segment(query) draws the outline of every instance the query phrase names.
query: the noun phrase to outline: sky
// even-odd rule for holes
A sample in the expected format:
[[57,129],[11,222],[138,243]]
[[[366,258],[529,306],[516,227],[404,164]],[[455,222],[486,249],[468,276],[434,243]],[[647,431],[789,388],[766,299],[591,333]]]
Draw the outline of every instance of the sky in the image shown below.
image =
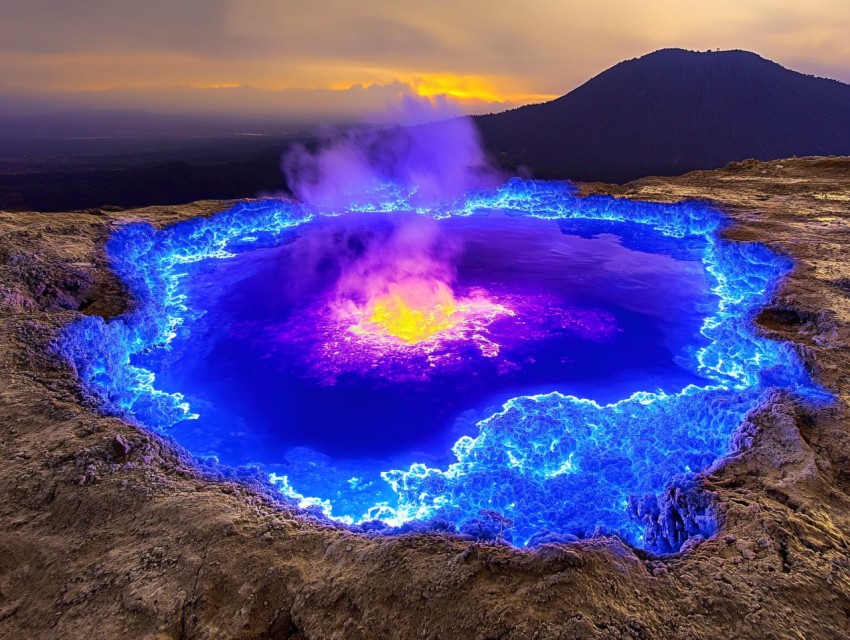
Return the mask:
[[749,50],[799,71],[850,82],[850,0],[835,0],[465,0],[0,0],[0,89],[8,110],[41,110],[56,105],[139,108],[165,113],[247,113],[299,118],[359,118],[411,97],[436,102],[448,108],[477,114],[555,98],[620,61],[668,47]]

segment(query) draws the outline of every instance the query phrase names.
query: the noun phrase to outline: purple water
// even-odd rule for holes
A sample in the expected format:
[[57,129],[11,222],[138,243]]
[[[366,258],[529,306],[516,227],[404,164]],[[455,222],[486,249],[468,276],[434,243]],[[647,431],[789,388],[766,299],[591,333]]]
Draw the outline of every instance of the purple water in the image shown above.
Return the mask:
[[705,344],[698,330],[715,303],[700,258],[700,241],[665,238],[635,224],[545,220],[494,214],[442,219],[428,258],[450,263],[455,294],[477,290],[509,305],[515,315],[499,318],[487,327],[487,339],[499,345],[499,355],[485,355],[474,339],[456,341],[443,348],[438,357],[401,351],[395,355],[327,350],[340,327],[328,327],[320,310],[350,266],[384,245],[413,214],[373,214],[320,219],[297,228],[283,246],[246,251],[225,260],[212,259],[191,267],[185,291],[189,308],[206,310],[204,315],[188,324],[167,351],[144,355],[144,365],[156,372],[158,389],[182,392],[200,419],[175,425],[170,433],[194,452],[209,452],[227,464],[276,463],[300,446],[336,459],[449,461],[451,445],[463,434],[477,434],[476,421],[490,415],[512,396],[555,390],[603,402],[617,401],[637,391],[678,391],[699,378],[681,366],[685,352]]

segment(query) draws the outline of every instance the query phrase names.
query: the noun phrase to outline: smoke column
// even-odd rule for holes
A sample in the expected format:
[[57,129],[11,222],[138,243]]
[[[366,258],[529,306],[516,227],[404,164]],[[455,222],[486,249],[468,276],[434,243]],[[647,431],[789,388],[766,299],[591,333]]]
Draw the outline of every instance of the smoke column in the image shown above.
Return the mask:
[[486,154],[482,148],[477,128],[470,117],[453,114],[446,104],[408,97],[389,112],[400,123],[392,126],[366,126],[320,133],[310,145],[298,145],[283,155],[282,166],[289,188],[295,198],[322,208],[335,209],[382,202],[389,198],[404,197],[415,207],[448,201],[458,197],[470,189],[492,187],[500,182],[501,178],[488,161]]

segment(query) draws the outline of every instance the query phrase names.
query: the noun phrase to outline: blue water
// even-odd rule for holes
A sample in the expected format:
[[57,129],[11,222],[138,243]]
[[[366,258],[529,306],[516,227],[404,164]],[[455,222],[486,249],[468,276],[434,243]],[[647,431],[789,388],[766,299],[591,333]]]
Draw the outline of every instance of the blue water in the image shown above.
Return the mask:
[[[113,265],[138,301],[132,312],[109,322],[91,316],[69,326],[57,347],[75,366],[82,381],[102,398],[104,408],[171,435],[193,453],[229,466],[250,465],[266,474],[287,500],[363,531],[456,530],[486,539],[499,534],[521,546],[568,534],[583,537],[602,530],[641,545],[646,525],[663,517],[651,505],[674,479],[705,469],[728,451],[730,434],[771,388],[784,388],[811,397],[820,397],[791,349],[756,335],[751,319],[791,264],[758,244],[721,241],[722,214],[700,203],[654,204],[604,197],[578,198],[568,185],[514,180],[500,188],[415,214],[436,221],[440,239],[451,245],[452,285],[458,294],[478,287],[497,299],[512,299],[518,315],[495,321],[488,329],[503,346],[496,358],[468,345],[452,345],[453,364],[422,369],[422,359],[383,360],[370,369],[340,369],[324,379],[315,372],[335,360],[310,342],[317,320],[309,311],[332,292],[345,267],[370,247],[379,247],[412,208],[398,192],[359,209],[368,213],[334,211],[334,217],[281,199],[247,203],[207,219],[195,219],[160,231],[134,224],[119,231],[107,246]],[[675,549],[688,535],[711,535],[714,521],[708,510],[673,538],[646,542],[659,550]],[[290,339],[304,328],[309,339]]]
[[[458,247],[456,288],[483,287],[489,292],[544,294],[593,320],[600,311],[617,325],[606,335],[584,335],[553,329],[542,339],[521,343],[510,350],[512,366],[507,372],[475,349],[466,347],[468,361],[461,367],[437,368],[425,380],[395,380],[386,376],[349,374],[329,385],[315,379],[303,364],[312,344],[272,344],[263,329],[301,320],[298,315],[312,300],[325,296],[339,275],[338,247],[363,247],[404,224],[404,214],[375,214],[322,219],[299,227],[278,247],[245,252],[225,261],[213,259],[194,264],[186,283],[187,306],[206,312],[165,349],[144,354],[133,362],[155,372],[160,390],[181,393],[201,417],[175,425],[169,433],[190,450],[214,455],[225,464],[280,463],[293,447],[305,447],[335,459],[369,459],[377,472],[387,468],[388,458],[395,464],[420,461],[445,462],[452,458],[451,447],[461,435],[475,435],[478,421],[497,411],[504,402],[519,395],[557,391],[611,403],[641,391],[677,392],[689,384],[706,383],[684,365],[688,350],[708,343],[699,332],[704,321],[718,306],[700,258],[705,243],[696,238],[686,242],[644,232],[635,225],[583,221],[570,224],[491,213],[438,221],[444,241]],[[299,468],[287,469],[291,480],[299,476]],[[307,264],[307,254],[322,251]]]

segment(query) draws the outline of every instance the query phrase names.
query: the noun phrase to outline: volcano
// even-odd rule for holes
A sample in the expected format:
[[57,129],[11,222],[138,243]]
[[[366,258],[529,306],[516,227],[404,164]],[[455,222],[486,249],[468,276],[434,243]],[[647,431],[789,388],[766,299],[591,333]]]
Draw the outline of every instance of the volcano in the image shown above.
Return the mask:
[[797,156],[850,154],[850,85],[795,72],[747,51],[692,52],[680,49],[665,49],[615,65],[569,93],[552,101],[475,119],[489,151],[507,165],[529,167],[537,176],[588,181],[625,182],[648,175],[676,175],[693,170],[719,168],[731,162],[751,158],[767,160]]

